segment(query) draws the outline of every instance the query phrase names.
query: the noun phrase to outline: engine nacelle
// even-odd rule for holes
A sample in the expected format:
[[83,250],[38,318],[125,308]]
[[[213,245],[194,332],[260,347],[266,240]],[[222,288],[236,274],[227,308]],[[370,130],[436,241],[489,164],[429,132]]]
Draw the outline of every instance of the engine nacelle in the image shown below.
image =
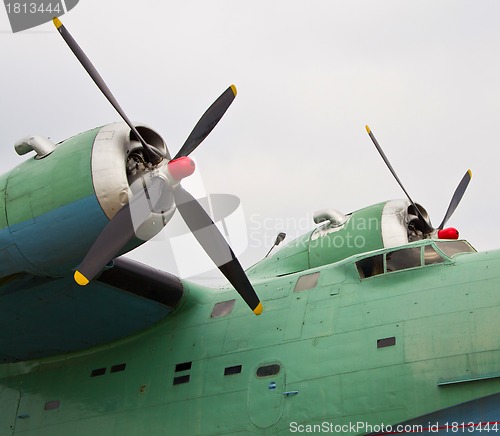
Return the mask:
[[[364,208],[347,215],[342,214],[332,209],[321,211],[314,215],[316,223],[324,223],[312,231],[291,242],[281,249],[258,263],[247,271],[248,277],[259,276],[265,277],[289,274],[340,261],[353,255],[379,249],[403,245],[419,238],[428,237],[418,230],[414,222],[417,217],[410,202],[406,200],[393,200]],[[417,205],[422,215],[427,219],[428,215],[423,206]]]
[[[99,234],[108,222],[129,200],[133,194],[131,186],[140,185],[141,180],[150,176],[156,169],[142,157],[142,147],[125,123],[114,123],[82,133],[59,143],[52,152],[41,158],[38,154],[0,177],[0,278],[20,272],[29,272],[37,275],[58,276],[67,274],[77,267]],[[172,201],[169,208],[158,213],[151,212],[148,219],[135,232],[139,237],[126,247],[126,252],[134,248],[158,233],[176,210]],[[146,126],[138,125],[137,129],[147,142],[168,155],[166,146],[160,135]]]

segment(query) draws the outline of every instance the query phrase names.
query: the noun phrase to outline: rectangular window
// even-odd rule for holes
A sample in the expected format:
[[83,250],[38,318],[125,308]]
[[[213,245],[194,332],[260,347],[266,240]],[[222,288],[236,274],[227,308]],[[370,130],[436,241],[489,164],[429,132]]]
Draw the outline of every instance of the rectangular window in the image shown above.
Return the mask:
[[177,364],[176,363],[175,372],[179,372],[183,371],[190,370],[192,366],[192,362],[186,362]]
[[371,277],[376,275],[383,274],[384,270],[383,263],[383,255],[376,255],[356,262],[356,266],[361,279]]
[[377,348],[383,348],[393,346],[397,345],[396,344],[396,338],[394,337],[387,337],[389,338],[378,339],[377,342]]
[[387,272],[392,272],[412,268],[421,266],[421,250],[420,246],[415,248],[410,248],[402,249],[390,252],[386,254],[386,266]]
[[436,243],[437,247],[447,255],[447,256],[452,257],[457,254],[462,253],[466,253],[475,252],[474,248],[471,247],[467,242],[463,241],[441,241]]
[[94,377],[104,375],[106,372],[106,368],[104,367],[105,368],[100,368],[92,370],[91,375],[89,376]]
[[444,261],[443,257],[432,247],[432,246],[428,245],[424,247],[424,264],[426,265],[430,265],[434,264],[443,263]]
[[313,273],[301,276],[297,281],[294,290],[294,292],[298,292],[306,290],[311,289],[317,286],[317,283],[319,278],[320,272],[316,272],[314,273]]
[[181,384],[188,383],[190,379],[190,375],[182,375],[184,376],[179,376],[174,378],[173,383],[173,385],[177,385]]
[[241,373],[242,369],[242,365],[235,365],[237,366],[226,367],[224,370],[224,376],[237,374]]
[[124,363],[120,364],[118,364],[111,367],[110,372],[113,373],[117,372],[124,371],[126,367],[126,364]]

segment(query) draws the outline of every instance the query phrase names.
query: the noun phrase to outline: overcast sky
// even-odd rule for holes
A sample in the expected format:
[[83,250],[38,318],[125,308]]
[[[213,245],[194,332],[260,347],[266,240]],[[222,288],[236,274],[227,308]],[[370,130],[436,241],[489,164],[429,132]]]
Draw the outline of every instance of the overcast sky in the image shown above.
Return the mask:
[[[412,197],[427,209],[435,226],[441,221],[456,185],[469,167],[473,173],[472,183],[450,223],[480,251],[500,247],[500,237],[495,229],[500,215],[499,192],[500,47],[499,0],[418,0],[324,0],[185,1],[181,2],[82,0],[62,21],[94,63],[130,118],[150,125],[164,137],[171,152],[175,153],[207,107],[233,82],[239,94],[224,118],[195,154],[207,190],[212,193],[228,193],[239,196],[246,216],[251,247],[241,258],[245,268],[264,256],[278,232],[287,232],[290,238],[313,227],[312,212],[330,206],[346,213],[385,200],[404,196],[372,145],[364,126],[369,124]],[[51,23],[17,34],[11,34],[6,12],[0,13],[1,93],[1,172],[23,161],[13,150],[14,141],[30,133],[50,136],[55,142],[90,128],[120,119],[75,59]],[[145,245],[136,258],[166,269],[161,248]]]

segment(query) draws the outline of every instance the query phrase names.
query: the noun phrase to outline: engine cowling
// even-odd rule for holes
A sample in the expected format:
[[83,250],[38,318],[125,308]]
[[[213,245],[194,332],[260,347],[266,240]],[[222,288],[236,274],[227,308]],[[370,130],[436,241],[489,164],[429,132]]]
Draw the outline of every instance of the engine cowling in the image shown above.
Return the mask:
[[[393,200],[367,207],[346,215],[334,210],[325,210],[315,214],[315,224],[322,224],[314,230],[294,240],[272,255],[259,262],[248,270],[247,274],[251,277],[263,277],[284,275],[337,262],[354,255],[379,249],[404,245],[419,238],[432,237],[432,235],[425,235],[416,228],[414,221],[417,217],[414,213],[412,204],[407,200]],[[424,217],[428,216],[424,208],[418,204],[419,209]]]
[[[125,123],[114,123],[79,134],[58,144],[52,152],[44,157],[31,158],[0,177],[0,278],[23,271],[46,276],[60,276],[70,273],[81,261],[97,236],[108,222],[130,199],[136,185],[140,188],[142,181],[150,177],[157,170],[143,158],[141,145],[131,133],[130,129]],[[126,251],[136,247],[159,232],[175,211],[172,201],[170,208],[159,213],[151,212],[146,222],[137,229],[138,238],[130,243]],[[144,125],[138,125],[137,129],[150,145],[168,153],[164,142],[158,133]]]

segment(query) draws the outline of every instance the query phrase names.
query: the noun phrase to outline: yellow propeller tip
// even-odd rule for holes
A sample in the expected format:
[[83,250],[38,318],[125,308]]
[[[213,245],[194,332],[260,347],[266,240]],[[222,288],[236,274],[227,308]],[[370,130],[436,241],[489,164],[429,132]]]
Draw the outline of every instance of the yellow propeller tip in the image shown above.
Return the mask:
[[371,132],[371,131],[368,125],[365,125],[366,130],[369,135]]
[[53,20],[53,22],[56,28],[58,29],[62,26],[62,22],[60,21],[58,17],[54,17]]
[[472,178],[472,172],[469,168],[468,171],[467,171],[469,175],[470,178]]
[[263,306],[262,303],[259,302],[258,306],[252,311],[256,314],[254,315],[259,315],[261,314],[263,310]]
[[234,84],[233,83],[230,87],[235,97],[237,94],[237,90]]
[[79,285],[84,286],[88,284],[89,282],[89,280],[82,274],[78,271],[76,271],[74,275],[74,279]]

